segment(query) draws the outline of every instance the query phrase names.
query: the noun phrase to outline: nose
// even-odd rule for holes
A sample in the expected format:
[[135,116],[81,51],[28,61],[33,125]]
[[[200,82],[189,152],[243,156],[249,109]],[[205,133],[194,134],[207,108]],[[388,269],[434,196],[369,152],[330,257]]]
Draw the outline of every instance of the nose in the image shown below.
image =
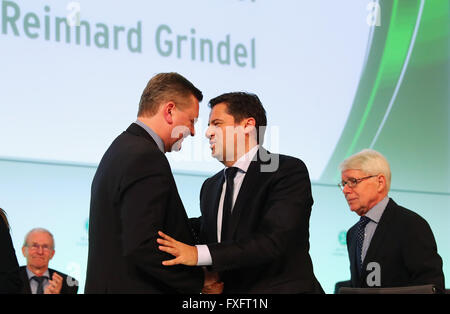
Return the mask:
[[213,134],[211,125],[209,126],[208,127],[205,133],[205,135],[209,140],[212,136],[212,134]]
[[349,184],[346,184],[343,189],[342,192],[343,190],[344,195],[346,195],[350,193],[351,192],[351,188],[347,185]]

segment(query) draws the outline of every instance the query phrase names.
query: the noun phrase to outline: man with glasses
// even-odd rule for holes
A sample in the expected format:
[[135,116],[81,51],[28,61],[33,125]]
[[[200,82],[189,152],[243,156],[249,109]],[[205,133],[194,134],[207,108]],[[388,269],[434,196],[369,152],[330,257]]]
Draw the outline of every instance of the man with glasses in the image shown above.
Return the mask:
[[20,275],[24,283],[22,293],[29,294],[76,294],[78,290],[78,282],[73,278],[63,273],[49,268],[49,262],[53,257],[55,253],[53,236],[48,230],[41,228],[36,228],[29,231],[25,237],[22,252],[27,261],[27,265],[20,267]]
[[352,287],[364,288],[371,287],[395,287],[434,284],[439,291],[444,291],[444,277],[442,269],[442,259],[438,254],[435,240],[431,229],[427,222],[417,214],[396,204],[388,195],[390,189],[391,177],[390,166],[384,156],[374,150],[366,149],[346,159],[340,166],[342,181],[338,184],[343,192],[351,211],[357,213],[360,217],[360,221],[348,230],[347,237],[347,246],[350,260],[351,280]]

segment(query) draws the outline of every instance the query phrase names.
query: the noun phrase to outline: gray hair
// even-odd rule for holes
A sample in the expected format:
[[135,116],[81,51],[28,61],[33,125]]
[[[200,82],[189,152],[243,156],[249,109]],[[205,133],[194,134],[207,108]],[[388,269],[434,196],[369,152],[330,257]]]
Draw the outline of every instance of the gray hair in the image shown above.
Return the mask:
[[349,157],[342,162],[339,167],[341,172],[352,169],[355,170],[360,170],[368,175],[372,175],[383,174],[386,179],[386,183],[387,191],[389,191],[391,182],[391,172],[389,164],[386,158],[380,153],[374,150],[370,149],[365,149]]
[[29,241],[27,241],[30,235],[35,232],[47,233],[51,238],[53,243],[52,245],[52,249],[56,248],[55,247],[55,244],[54,237],[52,233],[46,229],[42,228],[33,228],[33,229],[29,231],[26,235],[24,239],[23,247],[27,246],[28,242]]

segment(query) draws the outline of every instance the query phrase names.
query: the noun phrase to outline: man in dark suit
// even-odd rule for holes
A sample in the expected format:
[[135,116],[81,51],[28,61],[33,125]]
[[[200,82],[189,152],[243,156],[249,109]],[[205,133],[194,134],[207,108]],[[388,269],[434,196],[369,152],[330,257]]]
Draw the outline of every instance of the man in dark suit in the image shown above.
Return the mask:
[[25,238],[22,248],[22,252],[27,261],[27,265],[20,267],[20,276],[23,282],[22,294],[76,294],[78,290],[78,281],[67,275],[49,268],[49,262],[53,257],[55,253],[54,244],[54,237],[48,230],[41,228],[36,228],[28,232]]
[[388,195],[391,179],[391,174],[389,164],[384,156],[373,150],[366,149],[346,159],[341,165],[342,180],[340,186],[351,210],[355,212],[361,217],[359,222],[349,229],[347,236],[347,245],[350,261],[351,279],[352,287],[358,288],[377,287],[395,287],[434,284],[439,291],[444,291],[444,277],[442,267],[442,260],[437,251],[436,243],[431,229],[427,222],[417,214],[396,204]]
[[160,249],[174,255],[175,259],[163,262],[167,265],[183,264],[208,266],[218,273],[224,284],[224,293],[324,293],[314,275],[312,262],[309,253],[309,220],[313,201],[309,176],[306,166],[301,160],[289,156],[273,154],[261,147],[266,123],[265,111],[257,95],[237,92],[225,94],[210,100],[211,110],[208,129],[206,133],[211,145],[212,155],[224,164],[226,168],[204,182],[201,190],[200,203],[202,216],[199,221],[200,229],[200,242],[208,245],[189,246],[177,241],[161,232]]
[[92,182],[89,231],[89,250],[85,293],[200,293],[204,283],[204,271],[200,268],[190,268],[182,265],[170,269],[163,267],[162,262],[169,256],[158,250],[156,240],[158,230],[163,229],[175,235],[187,243],[193,244],[194,240],[188,218],[182,203],[165,153],[180,149],[183,138],[195,133],[194,124],[199,114],[199,102],[203,97],[201,91],[185,78],[177,73],[161,73],[151,79],[143,92],[139,106],[138,119],[124,132],[115,139],[102,158]]

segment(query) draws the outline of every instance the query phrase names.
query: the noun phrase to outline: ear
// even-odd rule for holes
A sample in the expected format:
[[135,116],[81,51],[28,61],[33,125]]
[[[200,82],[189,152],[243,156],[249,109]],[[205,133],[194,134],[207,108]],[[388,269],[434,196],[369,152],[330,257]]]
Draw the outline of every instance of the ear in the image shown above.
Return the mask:
[[171,102],[167,102],[169,103],[164,104],[162,109],[164,118],[168,124],[173,124],[173,113],[176,107],[175,103]]
[[250,134],[254,129],[255,131],[256,123],[256,122],[254,118],[250,117],[251,118],[244,119],[244,125],[243,123],[244,128],[244,132],[247,134]]
[[50,258],[50,261],[53,257],[55,253],[55,250],[52,250],[52,254],[51,252],[49,260]]
[[383,192],[386,188],[386,178],[383,174],[379,174],[377,178],[378,182],[378,190],[379,192]]
[[22,249],[23,256],[26,258],[27,256],[26,252],[27,254],[27,247],[23,246]]

